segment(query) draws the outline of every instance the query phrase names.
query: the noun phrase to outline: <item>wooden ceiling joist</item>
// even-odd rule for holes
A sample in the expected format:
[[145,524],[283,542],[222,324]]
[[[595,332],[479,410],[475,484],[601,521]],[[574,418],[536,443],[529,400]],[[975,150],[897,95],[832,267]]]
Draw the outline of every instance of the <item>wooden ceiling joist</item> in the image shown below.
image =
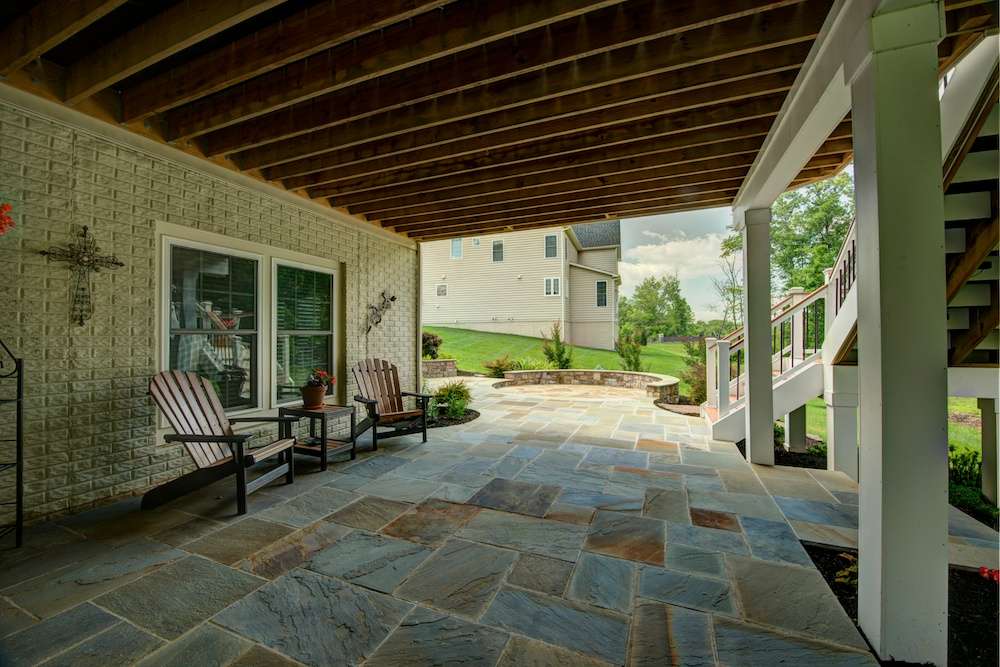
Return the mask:
[[[199,144],[207,155],[227,154],[360,118],[380,111],[415,103],[565,62],[656,38],[671,37],[671,46],[664,55],[674,59],[676,67],[813,39],[823,15],[818,3],[799,3],[732,20],[725,18],[745,14],[750,6],[788,5],[764,0],[720,0],[673,3],[662,0],[632,0],[623,7],[611,7],[442,58],[422,66],[381,76],[377,81],[323,95],[202,136]],[[189,117],[193,104],[166,113],[167,139],[189,137],[247,117],[241,107],[218,107],[215,112],[229,120],[216,121]],[[254,108],[275,108],[271,101],[258,96],[253,104]]]
[[194,0],[185,0],[170,7],[146,22],[91,51],[71,66],[67,73],[65,102],[72,105],[182,50],[276,6],[286,0],[213,0],[207,3]]
[[[0,31],[0,74],[8,84],[71,105],[91,115],[323,203],[408,238],[426,240],[730,205],[836,0],[260,0],[21,0]],[[996,0],[945,0],[946,37],[938,45],[940,67],[947,68],[996,25]],[[830,134],[790,185],[795,188],[838,173],[852,159],[852,127],[848,118]]]
[[[796,71],[786,71],[754,78],[700,88],[681,94],[662,95],[648,99],[561,117],[557,115],[548,120],[518,126],[511,129],[472,136],[416,150],[392,154],[387,150],[376,152],[378,158],[348,165],[337,165],[319,172],[284,179],[284,185],[290,189],[316,186],[327,183],[385,172],[544,140],[578,132],[583,128],[595,130],[626,122],[638,122],[654,117],[766,95],[785,92],[790,88],[796,75]],[[560,98],[552,102],[552,106],[558,106]]]
[[45,53],[105,16],[124,4],[127,0],[44,0],[37,3],[24,13],[16,17],[0,30],[0,76],[6,76],[35,60]]
[[442,6],[448,0],[341,0],[334,3],[327,0],[318,0],[290,16],[200,55],[122,90],[123,121],[133,122],[212,94],[316,53],[350,41],[374,30],[379,30]]

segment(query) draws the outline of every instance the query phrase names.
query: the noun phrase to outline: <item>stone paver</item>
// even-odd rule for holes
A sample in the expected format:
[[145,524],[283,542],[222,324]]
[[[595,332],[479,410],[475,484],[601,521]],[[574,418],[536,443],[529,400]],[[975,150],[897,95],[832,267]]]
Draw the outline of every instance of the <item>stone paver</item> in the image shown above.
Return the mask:
[[235,632],[309,665],[331,665],[354,664],[368,657],[410,610],[412,605],[385,595],[365,590],[307,570],[296,570],[272,582],[218,614],[215,618],[217,623]]
[[[417,437],[394,439],[372,454],[363,442],[358,461],[340,460],[321,473],[315,459],[298,458],[296,484],[275,483],[250,496],[248,516],[236,516],[230,479],[150,512],[141,512],[138,497],[30,528],[26,548],[0,552],[0,664],[101,664],[254,666],[479,664],[605,667],[609,665],[874,664],[860,636],[801,547],[800,539],[851,546],[857,541],[857,485],[838,472],[746,465],[732,443],[711,441],[702,422],[656,409],[640,391],[558,386],[492,389],[493,380],[469,378],[479,419],[456,427],[431,430],[426,444]],[[963,515],[950,516],[950,553],[963,562],[995,563],[997,534]]]

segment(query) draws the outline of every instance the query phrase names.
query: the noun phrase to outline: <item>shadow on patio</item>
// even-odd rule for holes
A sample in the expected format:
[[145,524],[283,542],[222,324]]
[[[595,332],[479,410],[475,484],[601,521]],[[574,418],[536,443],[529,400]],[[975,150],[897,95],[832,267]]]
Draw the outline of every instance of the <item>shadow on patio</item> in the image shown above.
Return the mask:
[[[578,390],[565,396],[528,387],[493,389],[489,380],[471,380],[480,419],[457,427],[432,430],[429,442],[406,438],[322,474],[311,460],[298,459],[300,474],[294,486],[274,485],[251,496],[248,516],[237,518],[229,480],[151,512],[140,512],[135,498],[30,529],[27,548],[2,554],[0,640],[4,664],[77,664],[99,658],[105,664],[207,662],[218,664],[442,664],[454,659],[477,664],[668,664],[671,658],[686,664],[875,664],[864,642],[797,539],[850,543],[857,519],[853,484],[841,474],[780,468],[754,473],[731,444],[708,440],[703,422],[657,410],[640,392]],[[969,534],[965,550],[988,536]]]

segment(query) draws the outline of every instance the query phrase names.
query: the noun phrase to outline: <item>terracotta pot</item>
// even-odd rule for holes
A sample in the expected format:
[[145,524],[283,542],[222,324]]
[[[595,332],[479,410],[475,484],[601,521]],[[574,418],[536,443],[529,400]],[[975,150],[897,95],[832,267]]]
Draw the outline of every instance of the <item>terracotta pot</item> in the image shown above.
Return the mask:
[[307,409],[313,409],[322,407],[326,393],[326,386],[317,386],[305,385],[299,388],[303,399],[303,407]]

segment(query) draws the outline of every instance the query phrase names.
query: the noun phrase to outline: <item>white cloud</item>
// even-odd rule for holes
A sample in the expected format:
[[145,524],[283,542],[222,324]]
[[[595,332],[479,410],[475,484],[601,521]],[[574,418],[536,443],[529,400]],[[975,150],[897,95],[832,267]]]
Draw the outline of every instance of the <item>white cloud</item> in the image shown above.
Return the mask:
[[678,275],[682,284],[693,279],[719,275],[718,261],[723,234],[709,234],[697,237],[668,239],[667,235],[644,230],[643,235],[650,237],[661,237],[662,243],[637,245],[625,250],[619,267],[623,282],[622,288],[628,295],[645,278],[651,276],[660,276],[669,273]]

